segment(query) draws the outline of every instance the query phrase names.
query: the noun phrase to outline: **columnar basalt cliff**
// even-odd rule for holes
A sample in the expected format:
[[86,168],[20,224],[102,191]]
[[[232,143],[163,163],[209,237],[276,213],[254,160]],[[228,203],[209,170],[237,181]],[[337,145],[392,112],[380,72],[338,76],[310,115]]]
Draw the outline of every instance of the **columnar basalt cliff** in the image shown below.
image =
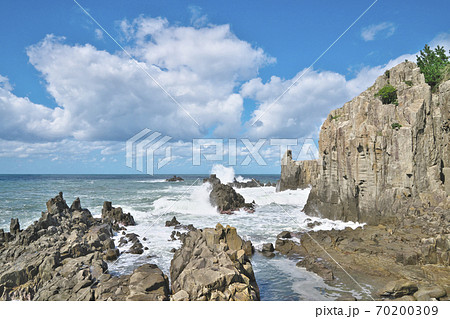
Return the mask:
[[[450,148],[449,144],[450,130],[450,80],[440,84],[436,92],[432,92],[416,64],[411,62],[405,62],[398,65],[378,78],[374,85],[339,109],[332,111],[321,127],[319,142],[319,177],[315,180],[305,208],[306,213],[333,219],[349,220],[377,224],[402,220],[404,216],[420,216],[428,212],[448,215],[450,208],[448,197],[450,192]],[[397,104],[383,104],[376,93],[388,83],[397,89]],[[282,170],[281,180],[292,177],[284,175]],[[284,173],[289,170],[285,166]]]
[[280,180],[277,185],[276,190],[279,191],[283,191],[288,189],[292,189],[305,188],[310,187],[315,181],[318,175],[319,167],[319,163],[317,160],[295,161],[292,158],[292,151],[288,150],[283,157],[281,163],[281,176]]

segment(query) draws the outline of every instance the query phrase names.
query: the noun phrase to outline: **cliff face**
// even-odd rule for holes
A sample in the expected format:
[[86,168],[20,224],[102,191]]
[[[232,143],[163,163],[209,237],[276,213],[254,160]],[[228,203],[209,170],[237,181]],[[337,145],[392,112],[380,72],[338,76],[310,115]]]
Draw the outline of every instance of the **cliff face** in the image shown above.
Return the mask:
[[279,191],[283,191],[289,189],[306,188],[312,185],[316,179],[318,174],[319,168],[319,162],[315,160],[303,161],[296,161],[292,160],[292,151],[288,150],[283,157],[281,163],[281,176],[280,180],[277,185],[276,190]]
[[[442,83],[436,93],[432,93],[418,67],[413,62],[404,62],[391,69],[388,73],[378,78],[374,85],[339,109],[332,111],[321,127],[319,142],[319,167],[318,178],[313,180],[313,186],[305,208],[306,213],[333,219],[350,220],[375,224],[398,220],[405,214],[421,214],[425,211],[449,211],[450,177],[450,148],[449,144],[450,128],[450,81]],[[397,88],[398,106],[391,104],[383,104],[375,94],[388,83]],[[285,174],[292,169],[289,165],[283,168],[281,179],[290,181],[292,174]]]

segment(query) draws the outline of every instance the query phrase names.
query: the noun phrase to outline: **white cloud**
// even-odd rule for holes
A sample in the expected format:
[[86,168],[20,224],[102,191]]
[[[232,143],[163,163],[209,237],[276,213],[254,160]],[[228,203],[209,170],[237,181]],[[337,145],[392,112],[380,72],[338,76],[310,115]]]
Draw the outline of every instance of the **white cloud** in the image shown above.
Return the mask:
[[159,131],[176,138],[190,138],[204,134],[212,127],[216,127],[214,134],[224,136],[233,133],[240,127],[240,117],[243,110],[243,99],[233,91],[240,83],[257,75],[260,67],[274,61],[258,48],[254,48],[248,43],[237,38],[230,30],[228,25],[199,28],[172,26],[165,19],[140,17],[131,23],[124,21],[121,26],[131,43],[127,49],[137,57],[140,64],[199,122],[200,128],[163,92],[159,86],[138,67],[122,52],[114,54],[99,50],[91,45],[64,45],[64,39],[48,36],[38,44],[28,48],[27,52],[34,67],[41,72],[47,83],[47,89],[61,107],[48,122],[50,131],[68,135],[80,140],[125,140],[146,127]]
[[102,40],[104,38],[104,34],[102,30],[98,29],[95,29],[95,35],[97,39]]
[[378,34],[382,32],[386,38],[391,36],[395,33],[396,27],[393,23],[389,22],[381,22],[383,23],[375,24],[371,25],[362,29],[361,35],[364,40],[366,41],[370,41],[374,40],[377,35]]
[[[276,103],[272,104],[303,72],[303,70],[291,79],[284,80],[274,76],[266,84],[258,77],[245,83],[242,87],[241,93],[243,97],[252,98],[260,104],[253,113],[251,119],[246,124],[249,136],[255,138],[273,137],[286,138],[293,138],[310,137],[317,138],[322,123],[331,110],[341,107],[346,102],[359,94],[373,84],[377,77],[389,69],[406,60],[415,61],[415,54],[407,54],[394,59],[383,65],[362,68],[353,79],[347,80],[344,75],[335,72],[310,70]],[[256,119],[258,121],[252,125]]]
[[206,14],[202,14],[202,10],[200,7],[192,5],[193,6],[189,6],[189,9],[191,13],[191,20],[190,18],[191,25],[193,25],[195,27],[201,27],[206,25],[208,21],[208,18]]

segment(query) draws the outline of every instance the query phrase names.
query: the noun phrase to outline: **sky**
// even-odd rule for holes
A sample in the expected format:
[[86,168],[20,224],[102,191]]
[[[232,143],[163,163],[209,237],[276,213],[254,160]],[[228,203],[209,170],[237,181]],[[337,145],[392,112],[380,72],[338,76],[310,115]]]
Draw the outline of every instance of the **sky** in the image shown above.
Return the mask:
[[[377,76],[406,59],[412,61],[425,44],[450,46],[449,1],[352,0],[342,1],[196,1],[92,0],[34,1],[17,0],[0,2],[0,165],[0,174],[137,174],[205,174],[216,164],[232,166],[238,174],[280,173],[280,156],[288,146],[296,159],[310,159],[318,156],[317,143],[320,126],[331,110],[338,108],[373,84]],[[127,149],[125,142],[145,130],[141,137]],[[151,133],[158,137],[151,141]]]

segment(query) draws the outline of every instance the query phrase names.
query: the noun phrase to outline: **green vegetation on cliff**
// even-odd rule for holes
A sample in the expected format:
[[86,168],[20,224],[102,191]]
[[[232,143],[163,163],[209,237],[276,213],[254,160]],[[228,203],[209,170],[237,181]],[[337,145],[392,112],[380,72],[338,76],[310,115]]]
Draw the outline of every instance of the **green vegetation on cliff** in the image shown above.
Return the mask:
[[379,90],[375,95],[381,97],[382,103],[385,104],[393,104],[398,105],[397,96],[397,92],[396,88],[389,84]]
[[430,85],[433,89],[445,79],[448,75],[449,71],[447,66],[450,64],[449,60],[449,56],[447,56],[444,48],[439,46],[433,50],[426,44],[423,50],[420,51],[420,56],[417,56],[417,64],[425,77],[425,82]]

